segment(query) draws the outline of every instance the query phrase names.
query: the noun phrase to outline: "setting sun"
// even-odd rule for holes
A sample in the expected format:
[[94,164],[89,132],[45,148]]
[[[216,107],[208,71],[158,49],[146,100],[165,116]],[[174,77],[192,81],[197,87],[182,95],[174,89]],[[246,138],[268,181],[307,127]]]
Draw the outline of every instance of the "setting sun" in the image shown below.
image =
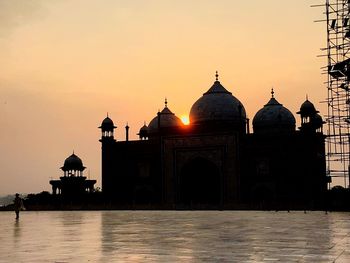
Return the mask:
[[186,115],[182,115],[180,118],[184,125],[189,125],[190,121],[189,123],[189,117]]

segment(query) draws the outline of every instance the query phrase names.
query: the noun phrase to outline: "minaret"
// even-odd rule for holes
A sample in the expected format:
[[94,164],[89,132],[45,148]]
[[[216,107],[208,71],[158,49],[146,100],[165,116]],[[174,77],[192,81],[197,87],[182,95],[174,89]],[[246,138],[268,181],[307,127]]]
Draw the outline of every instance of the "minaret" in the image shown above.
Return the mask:
[[112,120],[109,117],[107,112],[107,117],[103,120],[100,127],[97,128],[100,128],[102,133],[102,137],[101,140],[108,139],[114,139],[114,129],[117,128],[114,124]]
[[322,127],[324,123],[321,116],[317,113],[319,113],[314,106],[308,99],[308,97],[306,94],[306,98],[305,102],[301,105],[300,110],[300,111],[296,113],[299,114],[301,118],[301,125],[300,129],[301,131],[312,132],[321,132],[322,134],[323,130]]
[[114,129],[117,128],[107,114],[107,117],[103,120],[101,125],[99,128],[101,129],[102,135],[100,140],[99,140],[102,144],[101,151],[102,149],[101,171],[102,169],[102,191],[106,192],[110,192],[112,188],[112,186],[111,182],[113,174],[113,170],[111,169],[113,160],[112,160],[111,156],[113,156],[114,144],[115,146],[116,141],[114,138]]

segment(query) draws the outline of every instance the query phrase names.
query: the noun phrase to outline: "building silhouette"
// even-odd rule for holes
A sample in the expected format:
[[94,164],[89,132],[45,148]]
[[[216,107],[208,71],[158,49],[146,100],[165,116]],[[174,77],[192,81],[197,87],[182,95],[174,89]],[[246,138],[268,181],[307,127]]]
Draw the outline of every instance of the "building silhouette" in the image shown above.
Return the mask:
[[255,114],[252,123],[254,132],[251,132],[243,104],[220,84],[217,73],[215,83],[193,105],[190,111],[190,125],[185,126],[169,108],[165,100],[165,107],[150,121],[148,126],[144,123],[139,132],[139,140],[130,141],[128,137],[129,127],[126,127],[126,141],[116,141],[114,134],[116,127],[108,116],[104,119],[100,127],[102,134],[100,141],[102,145],[102,190],[107,200],[120,205],[147,205],[151,207],[168,209],[207,208],[222,208],[279,206],[304,207],[312,208],[322,205],[323,196],[327,189],[328,178],[325,172],[325,147],[322,129],[323,121],[312,103],[308,99],[301,105],[299,113],[301,122],[300,127],[296,130],[296,121],[293,115],[288,109],[278,102],[272,89],[270,100]]
[[52,185],[52,191],[54,195],[59,194],[68,197],[78,196],[83,194],[87,192],[92,192],[94,189],[94,185],[96,182],[96,180],[90,180],[86,178],[83,174],[83,172],[86,168],[83,164],[82,160],[74,153],[64,160],[64,165],[60,168],[64,173],[59,180],[50,180],[50,184]]

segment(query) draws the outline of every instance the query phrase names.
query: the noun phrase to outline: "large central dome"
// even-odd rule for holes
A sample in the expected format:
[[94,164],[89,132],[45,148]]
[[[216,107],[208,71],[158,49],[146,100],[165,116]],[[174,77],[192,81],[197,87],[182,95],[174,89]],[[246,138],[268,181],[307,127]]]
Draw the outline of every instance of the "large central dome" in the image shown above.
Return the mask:
[[200,98],[194,103],[190,111],[190,124],[196,124],[206,122],[219,122],[217,121],[236,123],[241,122],[245,122],[246,118],[246,113],[244,107],[241,102],[228,91],[224,88],[218,80],[218,75],[216,75],[216,80],[209,90]]

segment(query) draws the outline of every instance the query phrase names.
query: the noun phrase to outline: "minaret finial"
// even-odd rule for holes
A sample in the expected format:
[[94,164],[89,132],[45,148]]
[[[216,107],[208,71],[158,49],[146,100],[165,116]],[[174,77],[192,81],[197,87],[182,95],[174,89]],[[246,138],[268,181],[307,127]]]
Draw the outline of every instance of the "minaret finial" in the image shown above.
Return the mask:
[[273,99],[274,97],[274,92],[275,94],[273,87],[271,89],[271,95]]
[[217,70],[215,75],[216,81],[218,81],[219,74],[218,76],[218,72]]
[[168,104],[167,99],[167,98],[165,96],[165,108],[167,108],[167,102]]

